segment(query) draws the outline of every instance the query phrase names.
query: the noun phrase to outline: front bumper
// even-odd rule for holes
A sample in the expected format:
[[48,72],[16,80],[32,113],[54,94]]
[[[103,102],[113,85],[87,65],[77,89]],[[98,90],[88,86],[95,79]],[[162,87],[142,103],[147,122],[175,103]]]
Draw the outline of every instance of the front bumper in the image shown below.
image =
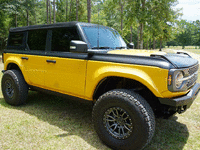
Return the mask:
[[[174,107],[178,108],[182,108],[183,106],[184,110],[184,111],[190,107],[193,102],[196,98],[200,90],[200,84],[198,83],[196,83],[186,95],[180,97],[174,98],[159,98],[160,103],[163,104]],[[180,111],[179,113],[181,113]]]

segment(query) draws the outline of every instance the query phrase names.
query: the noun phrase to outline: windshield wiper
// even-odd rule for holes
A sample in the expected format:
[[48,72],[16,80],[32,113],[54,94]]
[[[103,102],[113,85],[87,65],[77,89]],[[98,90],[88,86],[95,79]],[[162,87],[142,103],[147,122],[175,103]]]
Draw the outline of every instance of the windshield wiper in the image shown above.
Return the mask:
[[103,47],[92,47],[92,49],[110,49],[112,47],[101,46]]
[[127,47],[125,47],[116,47],[116,49],[123,49]]

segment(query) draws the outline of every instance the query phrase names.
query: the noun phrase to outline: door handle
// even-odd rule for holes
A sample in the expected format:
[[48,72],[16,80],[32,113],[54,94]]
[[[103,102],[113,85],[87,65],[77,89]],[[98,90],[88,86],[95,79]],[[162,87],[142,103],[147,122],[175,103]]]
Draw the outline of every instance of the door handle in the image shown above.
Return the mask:
[[46,62],[51,63],[56,63],[56,60],[46,60]]
[[21,57],[21,59],[29,60],[28,59],[30,58],[26,57]]

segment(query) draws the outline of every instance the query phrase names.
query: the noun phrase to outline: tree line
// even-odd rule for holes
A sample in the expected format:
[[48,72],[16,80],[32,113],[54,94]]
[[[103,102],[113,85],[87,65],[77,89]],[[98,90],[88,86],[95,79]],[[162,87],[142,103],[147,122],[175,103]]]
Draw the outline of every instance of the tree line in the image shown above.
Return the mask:
[[[166,44],[170,46],[176,44],[176,45],[199,44],[200,37],[199,30],[200,25],[198,20],[194,23],[189,23],[183,20],[179,21],[177,20],[180,15],[179,10],[173,8],[177,4],[177,0],[1,0],[0,5],[0,48],[3,49],[6,44],[9,29],[12,27],[17,27],[33,25],[57,23],[62,22],[76,21],[94,23],[108,26],[117,30],[122,36],[127,43],[133,42],[136,49],[151,49],[160,48]],[[187,40],[189,34],[191,40]]]
[[184,20],[179,20],[181,21],[176,21],[176,25],[173,30],[174,32],[173,37],[167,42],[167,46],[182,46],[182,50],[183,48],[184,50],[185,46],[195,46],[199,48],[200,50],[200,21],[198,20],[190,22],[188,22]]

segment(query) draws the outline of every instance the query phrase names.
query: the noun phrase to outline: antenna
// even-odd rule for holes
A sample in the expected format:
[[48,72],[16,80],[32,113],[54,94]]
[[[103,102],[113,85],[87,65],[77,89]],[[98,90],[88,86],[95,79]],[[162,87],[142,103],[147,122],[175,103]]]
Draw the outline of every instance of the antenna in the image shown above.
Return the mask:
[[99,48],[99,10],[100,12],[99,4],[100,2],[99,1],[97,2],[98,8],[98,31],[97,44],[98,50]]

